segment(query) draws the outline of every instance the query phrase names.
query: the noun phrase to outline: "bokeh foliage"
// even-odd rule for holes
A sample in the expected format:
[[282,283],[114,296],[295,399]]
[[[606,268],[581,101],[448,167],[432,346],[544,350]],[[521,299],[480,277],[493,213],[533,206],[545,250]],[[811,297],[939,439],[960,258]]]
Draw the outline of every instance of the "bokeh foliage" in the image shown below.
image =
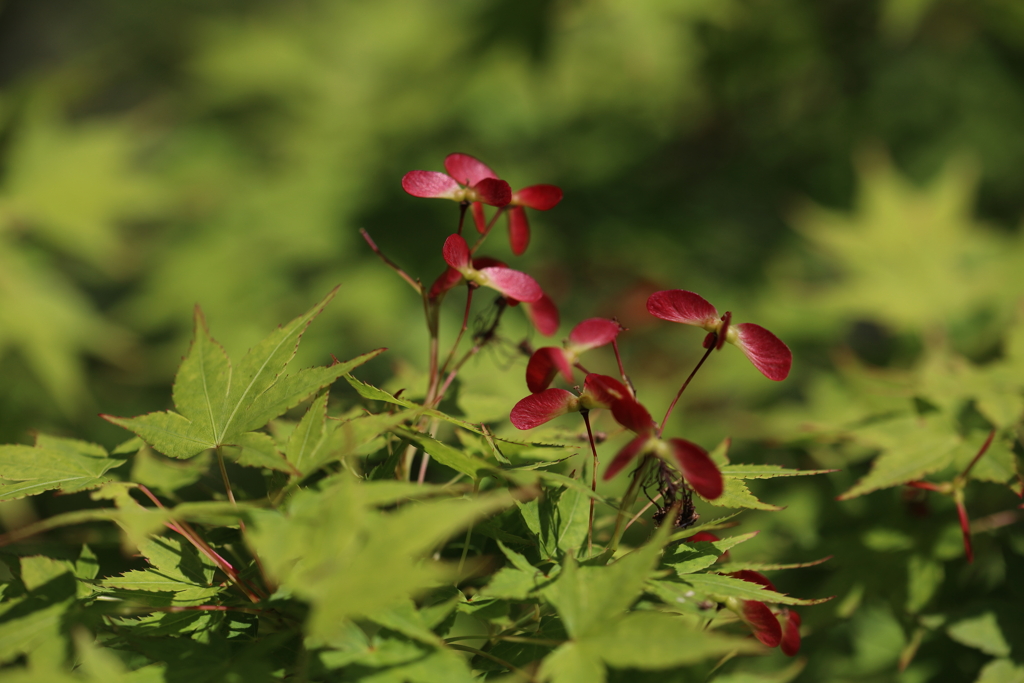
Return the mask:
[[[971,680],[1018,681],[1024,657],[1010,627],[1020,615],[1024,544],[1019,520],[980,537],[976,564],[963,562],[952,503],[932,495],[929,516],[891,490],[836,503],[883,452],[917,453],[955,472],[992,426],[1000,435],[966,491],[972,517],[988,520],[1016,504],[1004,483],[1013,481],[1021,414],[1024,175],[1024,11],[1015,0],[747,1],[742,0],[458,2],[229,2],[10,0],[0,6],[0,438],[25,443],[33,429],[115,444],[122,436],[94,413],[133,414],[168,408],[169,383],[189,341],[193,304],[201,303],[233,358],[341,282],[341,291],[306,337],[297,366],[321,365],[388,345],[391,368],[380,362],[366,371],[395,390],[415,383],[426,361],[419,303],[404,284],[372,259],[355,231],[365,226],[388,254],[426,281],[438,274],[438,254],[424,250],[453,227],[451,206],[411,199],[397,183],[412,168],[438,169],[445,154],[458,150],[482,157],[516,188],[539,181],[561,185],[567,197],[555,211],[534,217],[534,246],[522,262],[562,304],[566,327],[589,315],[615,315],[638,334],[623,347],[646,400],[664,403],[676,387],[656,383],[666,368],[689,367],[699,351],[684,332],[651,327],[641,310],[645,294],[663,286],[697,290],[724,310],[771,328],[795,349],[794,377],[777,388],[751,372],[739,354],[721,355],[691,389],[675,426],[709,447],[729,434],[748,461],[844,469],[831,477],[769,484],[759,496],[788,510],[747,518],[775,539],[757,546],[758,559],[790,562],[836,554],[836,568],[810,570],[792,592],[841,595],[837,603],[807,610],[807,680]],[[498,356],[467,370],[459,400],[468,419],[497,419],[523,392],[517,369],[494,383],[491,368],[511,362]],[[904,675],[895,673],[902,651],[919,640],[917,655]],[[1005,631],[1005,649],[985,635],[994,625]],[[499,238],[487,245],[507,257]]]

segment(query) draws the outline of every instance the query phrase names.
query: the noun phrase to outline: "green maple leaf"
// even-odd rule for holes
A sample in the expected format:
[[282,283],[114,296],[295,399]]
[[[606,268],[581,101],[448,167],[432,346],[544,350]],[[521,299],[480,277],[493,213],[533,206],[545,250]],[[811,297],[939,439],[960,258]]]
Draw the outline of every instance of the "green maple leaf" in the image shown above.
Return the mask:
[[388,513],[376,509],[376,504],[402,495],[393,482],[359,482],[342,474],[321,490],[301,489],[289,501],[287,511],[251,510],[245,539],[263,560],[265,570],[282,589],[310,603],[312,610],[307,625],[309,638],[319,643],[334,643],[349,618],[367,618],[389,609],[430,588],[453,573],[453,566],[425,560],[442,541],[479,519],[512,505],[512,497],[504,492],[467,499],[411,501]]
[[214,566],[208,559],[201,555],[184,539],[175,537],[154,537],[140,544],[140,551],[149,563],[151,568],[126,572],[120,575],[103,579],[100,584],[105,593],[114,588],[121,596],[144,602],[157,597],[157,604],[201,604],[212,599],[223,590],[213,582]]
[[54,489],[71,492],[99,486],[114,478],[105,473],[126,461],[110,457],[102,446],[78,440],[38,435],[34,446],[18,445],[0,445],[0,501],[16,499]]
[[958,451],[970,452],[971,448],[957,432],[954,422],[942,414],[921,417],[910,415],[867,425],[851,432],[854,439],[867,446],[880,448],[881,452],[874,460],[870,472],[840,496],[840,500],[850,499],[880,489],[904,484],[943,469],[958,457]]
[[750,641],[701,630],[698,621],[669,613],[645,611],[627,611],[639,596],[654,568],[669,533],[667,525],[647,544],[607,566],[579,566],[568,554],[558,579],[543,591],[562,616],[570,640],[557,648],[543,661],[539,674],[540,680],[558,683],[582,680],[600,683],[606,679],[605,666],[651,670],[665,669],[694,663],[730,652],[750,652],[760,647]]
[[190,458],[208,449],[245,441],[244,435],[263,426],[351,370],[381,353],[385,349],[378,349],[344,363],[306,369],[287,375],[283,372],[292,359],[303,332],[337,292],[337,287],[308,312],[276,330],[249,351],[237,365],[233,365],[222,348],[210,335],[200,308],[196,308],[194,338],[188,354],[178,370],[173,389],[173,399],[177,411],[162,411],[131,418],[104,416],[109,421],[134,432],[162,454],[177,458]]
[[776,465],[764,465],[730,464],[728,453],[731,443],[730,439],[724,439],[709,455],[718,465],[723,477],[724,488],[720,496],[712,500],[701,498],[710,504],[720,507],[755,509],[771,511],[777,511],[784,508],[763,502],[751,492],[743,480],[750,479],[764,479],[782,477],[805,476],[828,473],[835,470],[798,470],[786,469]]
[[[859,160],[860,192],[852,214],[815,207],[806,208],[794,221],[796,229],[831,260],[839,272],[839,285],[823,288],[807,301],[817,315],[855,316],[881,322],[899,329],[923,330],[937,322],[964,320],[994,304],[1009,308],[1020,292],[1006,283],[1014,282],[1024,256],[1024,239],[1003,235],[972,218],[977,182],[976,168],[960,159],[951,160],[930,184],[920,188],[899,175],[885,156],[877,152],[863,155]],[[800,313],[804,320],[811,314],[805,306]]]

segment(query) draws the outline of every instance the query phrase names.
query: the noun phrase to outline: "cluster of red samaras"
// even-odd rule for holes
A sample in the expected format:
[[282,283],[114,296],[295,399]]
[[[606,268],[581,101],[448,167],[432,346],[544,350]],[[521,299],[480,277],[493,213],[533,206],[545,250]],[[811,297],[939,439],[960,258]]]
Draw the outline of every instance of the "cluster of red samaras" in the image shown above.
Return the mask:
[[[513,193],[508,183],[498,178],[490,168],[474,157],[457,153],[448,156],[444,163],[447,173],[417,170],[407,173],[401,181],[405,192],[417,197],[452,199],[471,209],[477,231],[484,236],[491,226],[486,220],[483,204],[494,206],[507,213],[511,246],[516,255],[522,254],[528,246],[530,233],[525,207],[544,211],[553,208],[562,198],[562,190],[552,185],[533,185]],[[552,335],[557,331],[559,324],[558,309],[533,278],[526,274],[508,267],[505,263],[489,257],[474,257],[473,251],[461,234],[452,234],[446,240],[442,253],[449,268],[429,287],[428,296],[433,301],[464,281],[472,288],[483,286],[499,291],[513,306],[523,301],[528,318],[541,334]]]
[[508,216],[509,234],[512,251],[517,255],[524,253],[529,243],[530,231],[525,207],[543,211],[549,210],[558,204],[562,198],[562,190],[556,186],[543,184],[529,186],[515,192],[486,165],[470,155],[455,153],[447,156],[444,163],[447,173],[417,170],[407,173],[402,180],[403,189],[409,194],[418,197],[451,199],[458,202],[470,204],[477,230],[482,234],[486,233],[488,226],[484,213],[483,204],[505,209]]
[[[538,349],[531,357],[527,367],[527,384],[532,394],[521,400],[512,410],[510,419],[518,429],[531,429],[563,414],[600,408],[609,409],[617,423],[637,434],[613,459],[603,475],[606,480],[614,476],[639,455],[653,454],[675,464],[688,484],[705,499],[713,500],[722,494],[723,482],[719,470],[701,446],[680,438],[662,440],[658,429],[648,410],[637,400],[633,391],[617,379],[593,373],[587,374],[580,395],[558,388],[548,388],[559,373],[570,386],[574,381],[574,368],[581,368],[578,357],[586,351],[612,343],[623,329],[616,321],[598,318],[583,321],[573,329],[563,347],[546,347]],[[721,316],[711,304],[695,293],[682,290],[670,290],[653,293],[647,301],[648,312],[661,319],[702,327],[708,332],[703,348],[721,348],[726,341],[737,345],[767,378],[778,381],[787,378],[791,364],[791,353],[787,346],[768,330],[751,323],[731,325],[731,312]]]
[[[720,471],[703,447],[678,437],[665,440],[648,410],[637,400],[633,388],[615,378],[585,371],[579,360],[581,353],[613,343],[624,328],[614,320],[592,318],[577,324],[562,347],[543,347],[531,356],[527,369],[527,384],[532,393],[515,405],[509,418],[518,429],[531,429],[565,413],[608,408],[617,422],[637,435],[614,457],[603,478],[610,479],[640,455],[652,454],[674,464],[690,487],[707,500],[720,497],[724,487]],[[456,153],[445,158],[446,173],[418,170],[407,173],[402,179],[403,190],[416,197],[451,199],[470,209],[478,232],[483,236],[490,230],[483,204],[494,206],[507,214],[511,248],[515,255],[522,255],[529,244],[530,232],[525,207],[545,211],[560,203],[563,191],[554,185],[532,185],[515,192],[487,166],[472,156]],[[705,328],[704,349],[721,349],[727,341],[739,347],[763,375],[777,382],[787,378],[791,364],[791,353],[787,346],[766,329],[751,323],[732,325],[730,312],[720,316],[713,305],[691,291],[674,290],[655,292],[647,301],[648,311],[657,318]],[[476,257],[460,231],[447,237],[442,253],[449,268],[431,285],[427,296],[433,301],[464,281],[471,288],[486,286],[501,293],[512,306],[523,302],[534,326],[544,335],[553,335],[559,327],[558,309],[533,278],[493,258]],[[800,649],[799,615],[787,609],[780,610],[783,625],[767,605],[759,601],[730,599],[728,607],[736,612],[762,643],[792,656]],[[549,386],[559,374],[572,386],[574,382],[574,368],[586,373],[580,394]],[[775,590],[770,581],[760,573],[744,570],[731,575]],[[700,533],[687,540],[718,540],[712,534]]]

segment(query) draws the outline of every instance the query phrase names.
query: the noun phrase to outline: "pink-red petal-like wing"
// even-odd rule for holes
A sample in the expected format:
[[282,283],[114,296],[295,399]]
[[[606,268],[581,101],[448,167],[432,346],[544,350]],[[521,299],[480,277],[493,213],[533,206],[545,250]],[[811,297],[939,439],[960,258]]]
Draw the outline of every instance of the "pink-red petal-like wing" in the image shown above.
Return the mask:
[[783,653],[790,657],[794,656],[799,652],[801,644],[800,629],[801,619],[799,614],[792,610],[785,610],[783,632],[780,648]]
[[461,189],[456,180],[445,174],[439,172],[418,170],[407,173],[402,180],[402,187],[409,194],[417,197],[432,198],[444,198],[455,199]]
[[651,432],[656,426],[648,410],[641,404],[631,397],[613,403],[611,407],[614,419],[623,426],[639,434],[645,434]]
[[554,335],[558,330],[560,323],[560,319],[558,310],[552,299],[546,294],[535,302],[525,304],[525,310],[526,314],[534,326],[542,335],[549,336]]
[[714,306],[697,294],[686,290],[666,290],[656,292],[649,297],[647,303],[647,311],[654,316],[669,321],[698,326],[703,326],[718,319],[718,313]]
[[444,164],[449,175],[462,184],[468,186],[475,185],[485,178],[497,178],[498,176],[484,163],[472,156],[460,153],[453,153],[446,157]]
[[669,440],[676,461],[687,483],[705,499],[710,500],[718,498],[722,493],[724,485],[720,471],[704,449],[698,445],[680,438],[674,438]]
[[742,618],[752,630],[756,638],[766,646],[772,648],[777,647],[782,639],[782,630],[777,618],[763,602],[749,600],[743,602],[743,608]]
[[614,419],[626,428],[639,434],[646,434],[652,431],[655,426],[654,422],[646,408],[635,399],[627,387],[621,382],[609,376],[592,373],[587,375],[584,386],[584,394],[589,394],[595,402],[611,409]]
[[557,205],[561,200],[563,195],[562,191],[559,187],[552,185],[540,184],[523,188],[513,194],[512,203],[538,210],[545,211],[550,209]]
[[538,301],[544,294],[537,282],[531,277],[522,272],[507,268],[499,267],[488,267],[479,270],[487,279],[486,285],[500,292],[506,296],[524,302],[530,303]]
[[591,396],[594,401],[604,406],[611,407],[612,403],[628,399],[632,399],[632,395],[623,383],[612,377],[595,373],[590,373],[585,378],[583,392]]
[[572,383],[573,379],[572,367],[566,358],[563,349],[555,347],[542,347],[533,353],[528,363],[526,374],[527,385],[531,392],[536,393],[545,390],[550,384],[558,373],[562,373],[567,382]]
[[457,270],[461,271],[470,266],[470,252],[467,244],[464,238],[457,234],[452,234],[447,238],[443,247],[443,255],[444,259],[448,265]]
[[482,234],[486,233],[487,224],[482,202],[473,202],[471,206],[471,211],[475,226],[478,233]]
[[527,217],[523,208],[519,206],[513,206],[508,211],[508,221],[510,245],[513,252],[517,256],[523,254],[527,248],[530,240],[530,229]]
[[638,456],[645,446],[649,438],[646,434],[636,437],[624,446],[615,456],[607,468],[603,476],[604,481],[609,480],[624,468],[634,459]]
[[461,273],[453,268],[449,267],[438,277],[431,286],[428,295],[429,299],[435,299],[442,294],[461,283],[463,281],[463,277]]
[[479,257],[472,258],[472,267],[479,270],[490,267],[499,267],[506,268],[508,267],[506,263],[492,257],[483,256]]
[[600,318],[593,318],[582,321],[574,327],[569,336],[569,340],[577,353],[602,346],[612,342],[623,328],[617,321]]
[[472,186],[471,190],[475,192],[479,200],[487,204],[498,207],[502,207],[508,205],[511,200],[511,189],[507,182],[494,178],[485,178]]
[[516,428],[523,430],[534,428],[559,416],[575,410],[578,404],[578,400],[571,392],[557,388],[550,388],[538,393],[532,394],[519,401],[511,411],[510,420]]
[[775,381],[782,381],[788,376],[792,362],[792,354],[787,345],[780,340],[772,333],[764,328],[752,323],[744,323],[736,326],[738,338],[737,344],[744,353],[760,372],[768,378]]

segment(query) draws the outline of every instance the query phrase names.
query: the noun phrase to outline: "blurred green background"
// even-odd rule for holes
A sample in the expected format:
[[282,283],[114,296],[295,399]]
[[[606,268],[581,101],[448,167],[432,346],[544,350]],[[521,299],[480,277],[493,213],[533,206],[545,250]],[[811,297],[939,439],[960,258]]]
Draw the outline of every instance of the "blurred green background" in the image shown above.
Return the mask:
[[[806,680],[949,680],[972,680],[992,653],[937,635],[923,664],[895,674],[895,659],[915,632],[921,600],[906,604],[906,582],[957,554],[952,507],[937,507],[934,538],[953,529],[953,556],[938,540],[917,564],[913,527],[896,493],[873,507],[840,506],[832,499],[866,471],[871,452],[836,448],[838,426],[892,408],[892,396],[958,397],[1007,434],[1019,428],[1022,368],[1006,352],[1024,291],[1024,5],[1016,0],[546,0],[352,1],[0,0],[0,440],[24,443],[35,429],[114,444],[126,436],[95,413],[134,414],[168,407],[170,382],[191,334],[192,306],[202,304],[214,336],[235,355],[342,283],[341,293],[305,337],[299,362],[311,366],[385,345],[393,350],[364,373],[368,380],[409,387],[426,363],[421,304],[408,287],[374,259],[356,231],[365,227],[385,252],[415,276],[430,282],[441,270],[440,245],[458,217],[453,203],[406,196],[399,181],[411,169],[441,170],[444,155],[457,150],[482,158],[513,186],[557,183],[566,193],[556,210],[532,214],[534,241],[524,258],[512,260],[501,227],[487,245],[493,254],[534,275],[562,307],[564,333],[585,316],[616,316],[633,330],[620,341],[642,399],[663,406],[699,353],[699,332],[658,323],[645,315],[642,302],[656,288],[694,289],[737,320],[758,322],[789,342],[796,357],[792,379],[778,386],[761,378],[737,352],[722,353],[689,392],[672,428],[708,446],[732,433],[740,460],[853,468],[841,475],[777,489],[790,510],[754,522],[779,528],[784,547],[759,549],[764,556],[807,559],[859,546],[857,562],[782,587],[811,596],[833,591],[857,600],[809,611],[810,629],[841,625],[808,645],[812,661]],[[467,417],[498,420],[524,391],[520,363],[499,381],[492,370],[512,363],[513,351],[498,351],[467,370],[462,402]],[[978,599],[1024,606],[1019,580],[1024,543],[1017,522],[994,569],[957,569]],[[925,386],[906,379],[942,352],[1002,383],[1004,422],[954,372]],[[1008,439],[991,482],[1009,481],[1019,445]],[[1004,487],[984,500],[992,514],[1015,504]],[[952,606],[961,603],[965,584],[938,576]],[[888,513],[909,531],[877,530]],[[460,304],[453,295],[449,323],[457,325]],[[770,434],[778,452],[766,456],[762,439]]]
[[[438,245],[456,222],[452,204],[412,199],[399,189],[403,172],[439,168],[446,153],[460,150],[484,159],[515,187],[541,182],[562,185],[566,198],[555,211],[534,215],[534,243],[517,266],[535,274],[563,307],[565,328],[583,316],[615,315],[638,330],[651,324],[639,305],[653,288],[688,288],[806,348],[795,372],[809,372],[825,346],[842,339],[879,365],[906,351],[904,335],[947,323],[970,354],[991,354],[1024,282],[1018,226],[1024,205],[1024,7],[1014,2],[742,2],[729,0],[638,2],[156,2],[43,0],[0,4],[0,412],[4,439],[23,439],[29,428],[101,430],[93,414],[143,402],[162,408],[168,382],[187,343],[193,305],[201,303],[218,339],[237,352],[340,282],[344,289],[304,345],[309,363],[385,345],[422,364],[419,304],[401,282],[372,259],[356,230],[365,226],[392,258],[426,281],[439,273]],[[489,242],[497,257],[508,257],[503,236]]]

